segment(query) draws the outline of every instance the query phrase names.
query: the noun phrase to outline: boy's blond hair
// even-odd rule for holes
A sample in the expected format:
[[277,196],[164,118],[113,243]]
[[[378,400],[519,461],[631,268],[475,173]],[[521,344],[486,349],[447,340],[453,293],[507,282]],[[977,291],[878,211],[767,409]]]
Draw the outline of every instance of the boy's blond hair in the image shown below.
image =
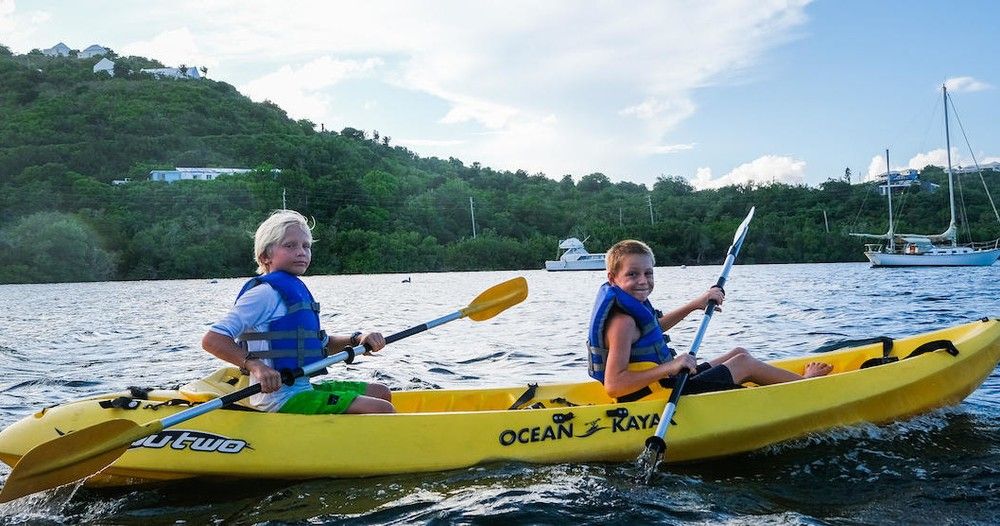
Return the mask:
[[294,226],[300,227],[312,243],[311,228],[305,217],[293,210],[280,209],[272,212],[270,216],[259,225],[256,231],[254,241],[254,259],[258,266],[255,272],[262,275],[269,272],[262,258],[269,256],[272,248],[283,239],[289,227]]
[[628,239],[617,242],[606,252],[606,268],[609,273],[616,274],[620,269],[625,258],[630,255],[648,255],[652,260],[655,267],[655,257],[652,251],[648,245],[640,241]]

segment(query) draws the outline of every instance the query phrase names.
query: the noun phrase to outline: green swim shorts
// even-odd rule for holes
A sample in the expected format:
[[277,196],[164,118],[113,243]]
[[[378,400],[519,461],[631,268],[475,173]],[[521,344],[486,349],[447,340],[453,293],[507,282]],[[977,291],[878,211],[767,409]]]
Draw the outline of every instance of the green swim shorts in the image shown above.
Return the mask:
[[310,414],[344,414],[353,401],[359,396],[365,394],[368,384],[367,382],[353,381],[326,381],[312,384],[313,390],[294,394],[280,409],[279,413]]

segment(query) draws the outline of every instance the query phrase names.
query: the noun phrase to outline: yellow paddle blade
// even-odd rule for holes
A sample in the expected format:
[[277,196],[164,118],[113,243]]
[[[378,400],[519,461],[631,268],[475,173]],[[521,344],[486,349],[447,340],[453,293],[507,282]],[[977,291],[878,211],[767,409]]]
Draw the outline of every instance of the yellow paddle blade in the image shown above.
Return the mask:
[[142,426],[128,420],[115,419],[82,429],[38,445],[22,456],[8,477],[0,493],[0,504],[23,496],[75,482],[99,472],[125,453],[132,442],[162,430],[162,424],[158,421]]
[[485,291],[478,296],[465,308],[460,310],[464,318],[468,317],[475,321],[481,321],[489,319],[510,307],[519,303],[526,299],[528,292],[526,278],[518,277],[496,285]]

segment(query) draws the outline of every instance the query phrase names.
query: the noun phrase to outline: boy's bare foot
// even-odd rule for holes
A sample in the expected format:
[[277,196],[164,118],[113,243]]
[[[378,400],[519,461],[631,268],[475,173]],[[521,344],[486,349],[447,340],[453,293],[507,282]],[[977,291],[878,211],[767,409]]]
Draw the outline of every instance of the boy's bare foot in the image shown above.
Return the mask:
[[803,376],[805,378],[810,378],[822,376],[829,374],[832,370],[832,366],[826,363],[820,362],[810,362],[805,368]]

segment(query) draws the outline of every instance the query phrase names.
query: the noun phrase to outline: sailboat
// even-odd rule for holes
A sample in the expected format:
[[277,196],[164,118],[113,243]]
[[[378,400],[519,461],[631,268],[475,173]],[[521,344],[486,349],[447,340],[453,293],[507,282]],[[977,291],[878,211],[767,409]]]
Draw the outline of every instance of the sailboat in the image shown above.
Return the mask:
[[851,233],[851,235],[865,238],[886,240],[886,244],[866,244],[865,254],[874,267],[947,266],[990,266],[1000,258],[1000,239],[984,243],[972,243],[968,245],[958,245],[957,240],[956,212],[954,190],[954,177],[952,168],[951,157],[947,87],[942,85],[943,92],[947,156],[947,167],[950,207],[950,222],[946,231],[936,235],[914,234],[895,234],[892,213],[892,177],[889,169],[888,150],[886,150],[886,182],[889,212],[889,226],[886,234],[873,234]]

